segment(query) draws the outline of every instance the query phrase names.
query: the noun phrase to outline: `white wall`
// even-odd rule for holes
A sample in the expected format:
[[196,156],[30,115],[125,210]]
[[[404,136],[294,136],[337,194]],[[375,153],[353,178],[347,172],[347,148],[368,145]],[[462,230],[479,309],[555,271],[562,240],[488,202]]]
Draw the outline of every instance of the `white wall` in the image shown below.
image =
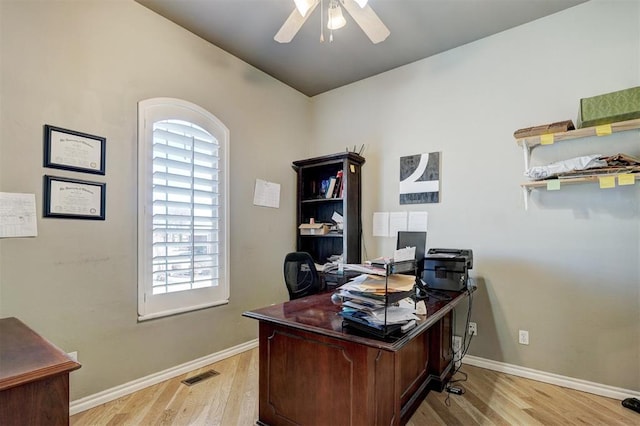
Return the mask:
[[[16,316],[66,351],[78,351],[82,368],[72,374],[71,400],[77,399],[254,339],[257,333],[257,322],[241,317],[241,312],[288,299],[282,276],[281,259],[295,246],[295,176],[290,162],[308,157],[308,147],[300,142],[309,138],[310,99],[132,1],[0,1],[0,99],[0,191],[35,193],[40,217],[42,209],[42,178],[44,174],[107,182],[105,222],[38,218],[38,238],[0,240],[0,317]],[[230,129],[231,175],[231,295],[228,305],[137,324],[136,257],[136,165],[137,101],[160,96],[183,98],[212,112]],[[106,176],[97,176],[42,168],[44,123],[106,137]],[[281,183],[281,208],[271,209],[252,205],[255,178]]]
[[[523,181],[523,156],[512,135],[515,129],[576,118],[580,98],[640,85],[640,2],[628,1],[593,1],[519,27],[313,98],[315,118],[313,154],[340,151],[346,146],[365,143],[363,175],[363,225],[368,257],[390,255],[395,240],[371,237],[372,214],[376,211],[427,210],[429,214],[428,247],[472,248],[476,259],[472,273],[480,283],[472,316],[480,332],[471,347],[470,354],[499,361],[627,389],[640,390],[640,185],[602,191],[595,185],[567,187],[558,192],[535,191],[530,198],[530,209],[525,212],[519,183]],[[400,207],[398,199],[399,157],[435,151],[442,152],[441,203]],[[533,150],[534,165],[588,153],[640,155],[638,130],[601,139],[594,138]],[[530,346],[518,345],[518,329],[530,332]]]

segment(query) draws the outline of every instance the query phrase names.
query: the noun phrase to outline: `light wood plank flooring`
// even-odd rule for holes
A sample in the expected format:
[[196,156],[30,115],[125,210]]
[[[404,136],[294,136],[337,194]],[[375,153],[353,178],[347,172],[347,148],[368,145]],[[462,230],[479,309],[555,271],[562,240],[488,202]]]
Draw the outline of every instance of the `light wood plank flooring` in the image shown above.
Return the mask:
[[[407,426],[440,425],[640,425],[640,415],[621,406],[619,401],[471,366],[463,366],[462,370],[468,374],[468,380],[458,384],[466,390],[462,396],[445,393],[431,392],[410,420]],[[258,415],[258,349],[253,349],[190,373],[147,388],[135,393],[72,416],[70,422],[71,426],[98,425],[203,425],[244,426],[254,425]],[[186,378],[213,368],[220,374],[189,387],[180,382]]]

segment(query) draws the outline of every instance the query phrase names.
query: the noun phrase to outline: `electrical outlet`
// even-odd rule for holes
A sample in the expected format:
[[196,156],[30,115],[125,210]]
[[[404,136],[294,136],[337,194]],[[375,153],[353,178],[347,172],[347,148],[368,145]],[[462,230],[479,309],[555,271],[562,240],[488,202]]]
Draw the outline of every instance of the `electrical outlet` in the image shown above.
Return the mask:
[[473,322],[469,322],[468,331],[470,335],[476,335],[478,334],[477,327],[477,323]]
[[519,330],[519,343],[524,345],[528,345],[529,343],[529,332],[526,330]]
[[452,348],[454,353],[456,353],[460,351],[462,347],[462,340],[461,336],[454,335],[453,337],[452,344]]
[[78,352],[76,351],[72,351],[74,352],[69,352],[68,354],[73,360],[74,361],[78,362]]

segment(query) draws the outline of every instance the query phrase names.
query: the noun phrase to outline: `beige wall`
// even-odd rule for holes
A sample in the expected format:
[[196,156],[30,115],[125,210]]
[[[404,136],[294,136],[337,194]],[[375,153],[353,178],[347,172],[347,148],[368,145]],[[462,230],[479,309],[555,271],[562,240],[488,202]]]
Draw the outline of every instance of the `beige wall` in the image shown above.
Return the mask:
[[[288,299],[281,272],[281,260],[295,245],[295,176],[290,162],[308,157],[310,99],[132,1],[4,1],[0,2],[1,111],[0,124],[0,191],[35,193],[39,213],[42,208],[42,175],[47,174],[107,182],[106,222],[38,218],[38,238],[0,240],[0,317],[17,316],[66,351],[78,351],[83,367],[72,375],[71,399],[77,399],[256,338],[257,323],[240,316],[243,311]],[[137,324],[136,257],[136,163],[137,101],[160,96],[181,98],[197,104],[215,114],[230,129],[231,175],[231,295],[229,305]],[[98,176],[42,168],[43,124],[50,124],[106,137],[106,176]],[[256,177],[282,184],[280,209],[270,209],[251,205]]]
[[[568,119],[576,120],[579,98],[640,85],[640,3],[636,1],[594,1],[314,98],[314,152],[335,151],[349,145],[365,143],[363,226],[368,256],[390,255],[395,240],[371,237],[372,213],[378,211],[427,210],[429,214],[428,247],[473,248],[475,256],[473,274],[481,285],[473,307],[473,318],[480,332],[470,348],[471,355],[640,392],[640,185],[603,191],[595,185],[567,187],[558,192],[535,191],[531,194],[529,211],[525,211],[519,183],[523,181],[523,155],[512,135],[516,129]],[[398,199],[399,157],[435,151],[441,152],[442,181],[441,202],[433,205],[400,206]],[[594,138],[533,150],[534,165],[591,153],[640,155],[638,130],[601,139]],[[518,345],[518,329],[530,332],[530,346]]]
[[[480,330],[471,350],[473,355],[623,388],[640,391],[640,187],[600,191],[592,186],[573,187],[556,193],[534,192],[525,212],[518,184],[522,179],[522,155],[511,135],[516,128],[576,117],[578,98],[640,84],[640,8],[637,1],[592,2],[469,45],[309,99],[131,1],[4,1],[0,1],[0,191],[35,193],[41,211],[42,174],[70,176],[107,182],[107,220],[103,222],[38,219],[38,238],[0,240],[0,317],[17,316],[67,351],[78,350],[83,367],[72,375],[71,398],[77,399],[256,338],[256,323],[240,316],[242,311],[287,299],[281,277],[281,257],[294,246],[295,182],[290,161],[344,150],[347,145],[366,143],[364,174],[364,233],[368,257],[389,253],[393,241],[370,237],[372,212],[406,209],[397,202],[399,156],[425,152],[442,151],[442,203],[408,208],[429,210],[428,246],[474,248],[474,274],[481,285],[472,315]],[[136,323],[136,101],[157,96],[173,96],[197,103],[219,117],[231,130],[232,202],[231,209],[232,287],[230,305],[143,323]],[[42,168],[42,126],[46,123],[107,137],[107,175],[96,177]],[[640,153],[637,131],[611,137],[605,141],[589,140],[533,152],[538,163],[589,150]],[[280,210],[252,206],[253,185],[256,177],[282,183]],[[531,345],[517,345],[517,329],[529,329]]]

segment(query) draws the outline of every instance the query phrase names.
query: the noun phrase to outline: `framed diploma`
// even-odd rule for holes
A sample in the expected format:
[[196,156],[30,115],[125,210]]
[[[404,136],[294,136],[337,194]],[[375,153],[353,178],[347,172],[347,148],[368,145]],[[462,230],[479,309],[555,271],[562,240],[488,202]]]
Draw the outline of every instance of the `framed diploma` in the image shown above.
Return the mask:
[[92,182],[44,175],[44,217],[54,217],[61,218],[82,219],[105,220],[106,183]]
[[61,128],[49,125],[44,125],[44,167],[55,168],[95,174],[105,175],[105,146],[106,138]]

